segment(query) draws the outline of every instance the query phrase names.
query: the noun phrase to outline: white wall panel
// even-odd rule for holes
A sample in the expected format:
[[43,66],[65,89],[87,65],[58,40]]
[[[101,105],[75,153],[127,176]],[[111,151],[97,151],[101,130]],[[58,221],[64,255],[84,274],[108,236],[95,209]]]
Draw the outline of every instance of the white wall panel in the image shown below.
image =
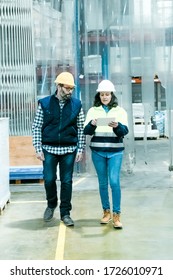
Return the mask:
[[6,204],[9,200],[10,198],[9,179],[9,122],[8,118],[0,118],[0,130],[1,134],[0,141],[0,213],[3,208],[4,208]]

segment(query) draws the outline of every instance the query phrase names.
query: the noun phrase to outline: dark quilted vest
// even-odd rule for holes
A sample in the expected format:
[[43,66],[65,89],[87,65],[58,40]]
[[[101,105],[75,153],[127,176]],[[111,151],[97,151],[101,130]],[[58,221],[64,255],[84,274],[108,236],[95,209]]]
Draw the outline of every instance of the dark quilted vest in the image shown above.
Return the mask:
[[39,102],[42,106],[43,112],[43,116],[42,139],[42,144],[45,144],[53,146],[65,146],[76,145],[78,140],[77,135],[77,117],[79,113],[82,106],[81,101],[73,97],[67,100],[61,112],[58,98],[53,95],[40,99]]

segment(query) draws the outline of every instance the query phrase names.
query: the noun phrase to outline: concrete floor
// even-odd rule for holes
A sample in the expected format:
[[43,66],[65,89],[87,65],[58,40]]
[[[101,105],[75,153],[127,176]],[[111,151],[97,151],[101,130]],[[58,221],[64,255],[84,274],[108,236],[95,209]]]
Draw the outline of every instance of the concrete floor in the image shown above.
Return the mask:
[[45,223],[42,218],[46,205],[44,188],[42,184],[11,185],[11,201],[5,208],[3,213],[0,217],[0,260],[53,260],[57,259],[62,260],[173,260],[173,221],[172,217],[173,209],[173,178],[172,173],[168,171],[169,143],[168,139],[160,139],[158,140],[148,140],[147,151],[147,164],[144,150],[143,141],[136,141],[136,163],[133,174],[127,174],[123,169],[121,178],[122,192],[122,222],[124,226],[122,230],[115,230],[111,223],[107,225],[100,225],[99,221],[102,215],[102,211],[98,191],[98,185],[96,176],[92,175],[74,176],[73,207],[71,215],[75,222],[75,227],[66,228],[59,220],[59,209],[57,208],[53,219],[50,223]]

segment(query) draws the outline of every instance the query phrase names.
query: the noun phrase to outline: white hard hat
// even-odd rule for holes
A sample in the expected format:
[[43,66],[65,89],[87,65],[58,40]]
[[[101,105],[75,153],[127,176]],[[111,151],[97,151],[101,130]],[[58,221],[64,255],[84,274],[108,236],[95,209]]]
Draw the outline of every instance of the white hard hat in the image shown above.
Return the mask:
[[102,80],[99,84],[97,89],[96,92],[116,92],[115,88],[112,82],[108,80]]

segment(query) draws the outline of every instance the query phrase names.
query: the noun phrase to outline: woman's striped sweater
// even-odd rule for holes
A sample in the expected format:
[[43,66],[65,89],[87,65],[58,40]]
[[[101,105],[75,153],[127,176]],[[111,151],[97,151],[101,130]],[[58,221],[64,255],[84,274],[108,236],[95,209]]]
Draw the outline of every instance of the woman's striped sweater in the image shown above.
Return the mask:
[[[123,139],[126,134],[128,134],[128,125],[127,114],[125,110],[121,107],[120,106],[114,107],[107,112],[104,110],[103,106],[98,106],[100,107],[93,107],[88,110],[84,126],[84,134],[87,135],[91,135],[92,137],[90,143],[90,147],[92,150],[108,152],[118,152],[124,150],[124,146]],[[105,126],[94,126],[90,123],[93,119],[104,118],[109,118],[111,117],[115,117],[116,121],[118,122],[118,126],[116,128],[112,128],[107,125]]]

